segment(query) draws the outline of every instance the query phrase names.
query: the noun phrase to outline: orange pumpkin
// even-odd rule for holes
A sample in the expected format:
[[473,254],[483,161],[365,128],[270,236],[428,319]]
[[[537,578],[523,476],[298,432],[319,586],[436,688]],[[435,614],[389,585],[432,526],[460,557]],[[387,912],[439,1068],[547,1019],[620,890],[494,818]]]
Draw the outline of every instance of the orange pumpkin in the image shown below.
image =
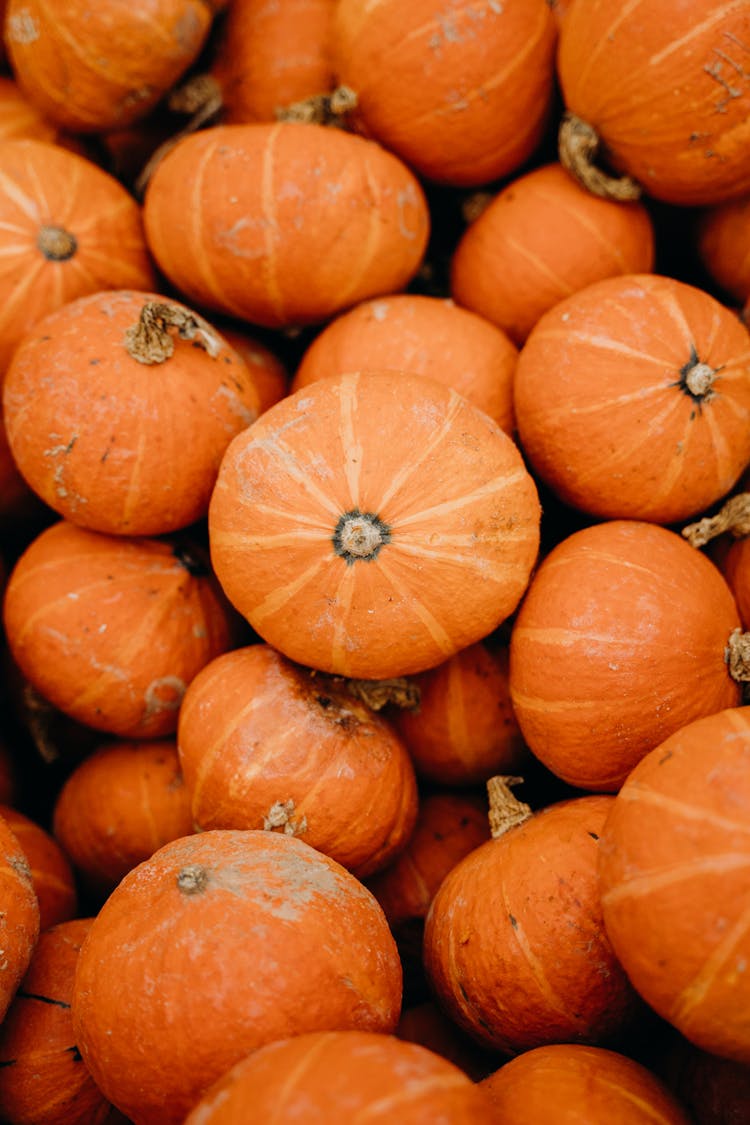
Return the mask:
[[33,493],[19,472],[9,449],[2,410],[0,404],[0,526],[16,526],[27,518],[39,512],[46,512],[37,496]]
[[324,671],[367,679],[394,678],[432,666],[484,636],[512,612],[525,589],[538,548],[539,504],[536,489],[511,439],[484,414],[451,389],[417,375],[383,372],[345,375],[322,380],[285,398],[233,441],[225,455],[209,508],[209,532],[213,565],[226,594],[264,640],[295,661]]
[[262,413],[286,395],[288,388],[289,379],[286,367],[280,358],[273,351],[254,336],[236,327],[221,325],[221,332],[224,338],[240,356],[251,373],[252,381],[258,396],[258,413]]
[[540,141],[548,118],[553,93],[556,26],[546,0],[481,0],[444,7],[440,0],[413,0],[407,7],[395,0],[373,4],[363,0],[338,0],[331,39],[334,67],[339,83],[353,90],[358,100],[354,118],[358,126],[404,160],[422,176],[454,185],[477,185],[509,174],[531,156]]
[[384,917],[374,898],[347,870],[296,838],[270,832],[214,830],[169,843],[124,878],[100,910],[80,954],[73,1000],[75,1040],[98,1085],[114,1104],[141,1125],[178,1125],[207,1088],[235,1063],[267,1042],[318,1030],[358,1030],[391,1033],[396,1026],[401,1000],[401,966]]
[[307,1125],[326,1125],[330,1122],[364,1120],[385,1125],[397,1118],[402,1125],[422,1125],[430,1120],[445,1125],[472,1125],[487,1120],[488,1104],[485,1093],[454,1065],[423,1047],[393,1037],[353,1030],[314,1032],[268,1044],[237,1064],[205,1093],[186,1118],[185,1125],[242,1125],[252,1119],[263,1120],[275,1113],[279,1120],[304,1120]]
[[304,352],[290,388],[295,391],[321,378],[352,371],[377,370],[404,370],[431,377],[454,388],[493,418],[510,435],[514,428],[512,386],[518,352],[506,335],[482,318],[443,299],[415,294],[398,294],[365,302],[329,323]]
[[511,774],[519,772],[529,757],[513,711],[509,687],[509,658],[507,646],[484,641],[469,646],[434,668],[414,676],[413,682],[420,695],[417,707],[395,711],[389,716],[407,746],[419,776],[437,784],[460,786],[486,782],[492,775],[499,773]]
[[72,1025],[71,1008],[74,975],[82,943],[91,925],[91,917],[66,921],[41,934],[28,970],[0,1029],[0,1117],[17,1125],[110,1125],[123,1120],[97,1088],[77,1049]]
[[[14,138],[30,138],[53,143],[57,141],[61,131],[46,118],[38,110],[24,95],[13,78],[0,74],[0,138],[4,140]],[[2,18],[2,5],[0,5],[0,21]]]
[[497,1057],[495,1053],[483,1050],[452,1021],[433,1000],[427,1000],[403,1010],[395,1033],[398,1038],[420,1045],[449,1060],[477,1082],[497,1065]]
[[[730,496],[718,511],[682,528],[681,534],[696,548],[709,544],[708,555],[723,574],[734,597],[744,630],[750,629],[750,492],[742,491]],[[747,472],[740,483],[745,489],[750,483]]]
[[40,915],[40,930],[45,931],[50,927],[69,920],[75,916],[77,909],[77,892],[70,861],[58,842],[38,823],[18,810],[0,803],[0,815],[10,827],[17,839],[29,864],[32,883],[38,900]]
[[50,6],[43,0],[8,0],[5,24],[5,44],[17,81],[30,100],[51,120],[76,133],[97,132],[128,125],[145,116],[196,59],[211,29],[212,6],[204,0],[153,0],[147,7],[118,0],[107,0],[92,9],[84,0],[66,0],[66,4]]
[[259,400],[251,374],[241,358],[213,328],[184,305],[152,293],[117,291],[88,295],[45,316],[18,346],[6,375],[3,393],[4,422],[14,460],[29,485],[54,511],[78,525],[112,535],[162,535],[188,526],[205,516],[221,458],[230,440],[258,416]]
[[451,294],[459,305],[478,313],[506,332],[520,346],[543,313],[558,302],[590,284],[609,276],[651,271],[654,263],[654,228],[649,214],[644,205],[600,199],[583,189],[560,164],[548,164],[520,176],[502,189],[461,235],[452,257],[450,269]]
[[90,161],[59,146],[38,140],[15,139],[0,141],[0,165],[4,173],[0,185],[0,250],[4,267],[0,279],[0,381],[17,344],[41,317],[80,296],[102,290],[127,287],[151,289],[155,283],[142,229],[140,208],[122,185]]
[[40,917],[38,901],[33,886],[29,864],[15,835],[5,820],[0,816],[0,881],[2,885],[2,909],[0,913],[0,942],[3,970],[0,974],[0,1024],[28,967],[39,934]]
[[224,654],[208,664],[191,683],[179,711],[178,750],[197,830],[216,828],[263,829],[301,836],[307,844],[332,857],[360,878],[386,866],[402,851],[413,831],[417,810],[416,780],[408,753],[388,723],[347,692],[339,682],[314,675],[287,660],[268,645],[256,644]]
[[750,460],[750,335],[738,318],[703,290],[669,278],[651,275],[630,275],[597,282],[556,305],[538,321],[519,357],[514,386],[518,437],[534,471],[565,503],[599,517],[643,519],[670,524],[702,511],[730,491]]
[[220,125],[180,140],[158,165],[145,194],[144,219],[148,243],[160,268],[181,293],[199,305],[260,325],[276,327],[323,321],[363,299],[403,288],[414,275],[423,257],[429,229],[429,211],[420,183],[399,159],[373,142],[319,125],[290,123]]
[[590,153],[600,145],[607,160],[656,199],[681,205],[712,204],[750,191],[750,121],[745,106],[749,90],[745,53],[750,34],[750,8],[744,0],[693,0],[687,5],[678,0],[656,0],[624,6],[617,0],[574,0],[561,22],[557,67],[567,111],[578,119],[571,145],[564,143],[564,158],[570,162],[579,151],[583,156],[583,176],[587,175]]
[[523,1121],[525,1125],[579,1125],[581,1121],[605,1122],[609,1125],[691,1125],[688,1115],[660,1080],[647,1067],[620,1053],[600,1047],[569,1043],[560,1043],[537,1047],[518,1056],[481,1081],[480,1085],[489,1096],[494,1112],[493,1120],[504,1122]]
[[482,1045],[511,1054],[557,1041],[598,1043],[625,1030],[637,1008],[635,994],[617,960],[604,930],[597,881],[598,838],[615,798],[597,795],[574,798],[548,806],[534,814],[510,800],[510,812],[517,822],[461,860],[441,883],[425,922],[424,965],[437,1000],[452,1019]]
[[697,249],[699,258],[712,279],[732,298],[742,306],[750,297],[750,239],[747,234],[750,223],[750,196],[745,196],[737,200],[728,201],[705,210],[698,220],[697,233]]
[[171,840],[191,834],[193,827],[189,795],[182,776],[176,745],[173,741],[122,742],[101,745],[75,767],[65,780],[55,800],[53,814],[53,833],[89,890],[95,893],[109,893],[125,874]]
[[4,600],[4,620],[8,646],[21,671],[46,700],[80,723],[127,738],[160,738],[176,730],[178,709],[189,680],[212,658],[230,647],[230,617],[198,550],[164,540],[103,536],[62,521],[43,531],[25,550],[10,575]]
[[641,758],[671,734],[694,719],[739,704],[740,688],[728,672],[725,654],[731,633],[740,627],[736,605],[727,584],[713,564],[672,531],[639,521],[612,521],[582,529],[567,537],[547,555],[536,573],[515,622],[510,643],[510,691],[516,716],[529,748],[554,773],[571,784],[587,789],[616,791]]
[[750,1064],[750,983],[746,969],[750,959],[750,831],[750,783],[747,766],[750,749],[750,717],[745,708],[730,708],[687,724],[651,751],[633,770],[614,802],[602,836],[599,872],[602,906],[608,935],[617,955],[635,988],[653,1009],[699,1047],[715,1055]]

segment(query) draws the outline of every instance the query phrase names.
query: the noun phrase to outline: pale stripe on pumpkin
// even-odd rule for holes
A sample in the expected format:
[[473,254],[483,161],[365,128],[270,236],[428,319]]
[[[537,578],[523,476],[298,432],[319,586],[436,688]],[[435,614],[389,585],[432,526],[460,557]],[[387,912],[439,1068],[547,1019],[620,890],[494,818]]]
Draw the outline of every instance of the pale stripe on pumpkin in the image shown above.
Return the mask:
[[690,1013],[704,1002],[716,979],[725,967],[739,942],[750,932],[750,903],[734,924],[714,948],[698,973],[678,995],[670,1006],[667,1018],[671,1021],[678,1021],[680,1026],[689,1032],[689,1024],[686,1026]]

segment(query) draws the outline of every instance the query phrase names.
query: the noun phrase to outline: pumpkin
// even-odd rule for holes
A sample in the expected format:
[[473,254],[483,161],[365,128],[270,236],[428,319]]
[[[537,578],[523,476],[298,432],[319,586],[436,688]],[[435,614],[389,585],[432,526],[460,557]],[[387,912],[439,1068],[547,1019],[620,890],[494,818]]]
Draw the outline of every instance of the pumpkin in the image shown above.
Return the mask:
[[450,291],[458,305],[476,312],[506,332],[517,345],[522,345],[539,318],[554,305],[595,281],[614,275],[650,272],[654,263],[654,227],[647,209],[639,202],[623,203],[598,198],[582,188],[560,164],[546,164],[512,180],[496,195],[461,235],[450,262]]
[[610,1125],[691,1125],[688,1115],[659,1078],[645,1066],[621,1053],[601,1047],[569,1043],[559,1043],[537,1047],[507,1062],[482,1080],[480,1085],[489,1096],[494,1112],[493,1120],[504,1122],[523,1121],[525,1125],[578,1125],[580,1121],[606,1122]]
[[736,317],[705,291],[670,278],[651,275],[630,275],[597,282],[554,306],[535,326],[520,354],[514,386],[519,441],[535,473],[565,503],[599,517],[672,523],[701,512],[731,490],[750,459],[750,334]]
[[227,595],[263,639],[292,660],[326,672],[367,679],[398,677],[433,666],[491,631],[513,611],[526,586],[538,549],[539,505],[536,489],[511,439],[484,414],[453,390],[419,375],[374,371],[322,379],[277,403],[231,443],[223,459],[209,510],[209,536],[214,569]]
[[355,92],[357,103],[354,119],[357,127],[395,153],[422,176],[448,184],[462,186],[483,184],[512,172],[531,156],[540,142],[550,113],[554,81],[555,21],[545,0],[482,0],[445,6],[438,0],[412,0],[407,9],[396,0],[373,4],[363,0],[340,0],[336,7],[331,44],[334,68],[339,83]]
[[182,294],[200,306],[269,328],[321,322],[363,299],[403,288],[422,262],[429,229],[429,211],[420,183],[398,158],[371,141],[319,125],[288,122],[273,124],[220,125],[183,138],[163,157],[150,180],[144,200],[144,220],[148,243],[159,267]]
[[15,662],[37,691],[63,713],[88,726],[127,738],[161,738],[176,730],[178,709],[189,681],[209,660],[231,646],[230,616],[197,548],[163,540],[104,536],[61,521],[39,534],[22,554],[11,573],[4,600],[4,618],[7,641]]
[[285,365],[276,353],[253,336],[235,326],[221,325],[221,332],[224,338],[243,360],[251,373],[252,381],[258,396],[258,413],[262,413],[286,395],[288,391],[289,376]]
[[618,957],[633,984],[648,1005],[698,1047],[713,1054],[750,1064],[749,984],[746,970],[750,955],[750,834],[748,830],[750,802],[747,762],[750,751],[750,722],[746,709],[735,706],[688,723],[654,748],[632,771],[616,798],[602,835],[599,876],[602,906],[607,932]]
[[597,882],[598,841],[614,797],[594,794],[557,802],[534,814],[511,796],[504,779],[493,779],[493,788],[505,800],[493,802],[493,838],[466,856],[445,877],[433,900],[425,925],[424,958],[426,974],[440,1006],[454,1021],[484,1047],[511,1054],[556,1041],[599,1043],[624,1031],[637,1010],[637,998],[617,961],[604,929]]
[[336,1120],[390,1123],[395,1116],[404,1125],[419,1125],[430,1120],[446,1125],[470,1125],[487,1119],[488,1104],[484,1093],[456,1066],[425,1048],[390,1036],[353,1030],[323,1030],[266,1045],[238,1063],[206,1092],[187,1117],[184,1125],[242,1125],[252,1119],[261,1120],[275,1113],[280,1120],[303,1120],[310,1125],[325,1125]]
[[0,404],[0,526],[15,526],[32,516],[46,510],[20,474],[9,449],[2,410]]
[[750,493],[743,491],[731,496],[715,514],[705,517],[683,528],[681,534],[696,548],[709,545],[709,556],[721,571],[735,599],[743,628],[750,629]]
[[[0,139],[20,138],[30,138],[53,143],[61,137],[60,130],[42,115],[36,107],[23,94],[14,79],[5,75],[0,75]],[[1,8],[0,4],[0,19],[2,19]]]
[[696,234],[696,242],[698,257],[710,276],[724,291],[741,306],[750,298],[750,243],[747,232],[750,221],[750,196],[745,196],[737,200],[728,201],[707,209],[699,216]]
[[463,786],[486,782],[494,773],[518,773],[529,758],[511,703],[509,685],[509,657],[507,645],[488,641],[481,641],[468,646],[434,668],[415,675],[412,680],[419,694],[418,706],[394,711],[390,717],[407,746],[419,777],[440,785]]
[[285,659],[268,645],[256,644],[228,652],[209,663],[191,682],[180,709],[177,738],[180,759],[196,828],[262,829],[300,836],[311,846],[332,857],[360,878],[386,866],[402,851],[413,831],[417,810],[416,780],[408,753],[388,723],[347,692],[341,682],[314,675]]
[[123,878],[97,915],[80,954],[73,999],[75,1040],[98,1085],[116,1106],[141,1125],[178,1125],[205,1090],[234,1064],[265,1043],[310,1031],[357,1030],[390,1033],[396,1026],[401,1000],[401,966],[385,918],[371,894],[344,868],[295,837],[263,831],[211,830],[169,843]]
[[53,833],[91,894],[109,893],[125,874],[165,844],[192,832],[193,825],[188,792],[184,784],[175,742],[170,740],[155,741],[120,741],[100,745],[69,773],[55,798],[52,823]]
[[571,784],[586,789],[616,791],[640,759],[671,734],[694,719],[739,704],[740,688],[728,671],[726,653],[732,634],[741,627],[736,606],[727,584],[715,566],[673,531],[640,521],[609,521],[574,532],[556,546],[538,568],[513,626],[510,645],[510,692],[517,720],[530,750],[556,775]]
[[8,0],[5,21],[5,43],[12,69],[23,91],[48,119],[75,133],[95,133],[128,125],[144,117],[196,59],[210,31],[213,12],[206,0],[154,0],[146,7],[118,0],[107,0],[93,9],[83,0],[66,0],[65,5],[51,7],[43,0]]
[[82,943],[91,925],[92,918],[80,918],[59,923],[41,934],[28,970],[0,1029],[0,1117],[17,1125],[114,1125],[122,1119],[97,1088],[77,1049],[72,1026],[71,1003],[75,970]]
[[[618,0],[574,0],[561,22],[557,63],[558,76],[568,115],[561,140],[561,157],[596,193],[643,191],[656,199],[679,205],[714,204],[750,191],[750,118],[747,113],[748,77],[744,55],[750,32],[750,7],[745,0],[692,0],[688,6],[677,0],[653,0],[646,5],[636,2],[624,7]],[[610,184],[613,177],[590,170],[598,148],[617,173],[624,173],[625,183]]]
[[2,910],[0,914],[0,948],[2,952],[3,971],[0,975],[0,1024],[28,967],[39,934],[40,917],[38,901],[33,886],[29,864],[16,837],[7,822],[0,815],[0,879],[2,883]]
[[240,357],[212,327],[185,306],[157,294],[134,291],[93,293],[44,316],[19,346],[7,371],[2,394],[5,424],[13,459],[29,485],[55,512],[78,525],[111,535],[161,535],[186,527],[205,516],[221,459],[230,440],[258,416],[259,400],[250,372]]
[[416,1043],[449,1060],[477,1082],[497,1066],[497,1057],[495,1053],[484,1051],[450,1019],[443,1012],[434,1000],[430,999],[406,1008],[402,1011],[395,1033],[397,1037],[408,1042]]
[[69,920],[75,916],[77,911],[77,892],[72,869],[68,857],[57,841],[38,822],[14,808],[0,803],[0,814],[16,837],[28,862],[33,887],[38,899],[40,915],[40,930],[45,931],[50,927]]
[[145,243],[139,206],[119,182],[85,158],[52,143],[30,139],[0,140],[0,165],[4,173],[0,185],[0,250],[4,267],[0,279],[0,381],[17,344],[42,316],[83,295],[106,289],[133,287],[151,289],[154,284],[153,270]]
[[352,371],[375,370],[405,370],[433,378],[452,387],[493,418],[510,435],[514,428],[512,386],[518,352],[506,335],[482,318],[456,306],[449,300],[417,294],[397,294],[364,302],[330,322],[306,349],[292,381],[291,390],[295,391],[320,378]]

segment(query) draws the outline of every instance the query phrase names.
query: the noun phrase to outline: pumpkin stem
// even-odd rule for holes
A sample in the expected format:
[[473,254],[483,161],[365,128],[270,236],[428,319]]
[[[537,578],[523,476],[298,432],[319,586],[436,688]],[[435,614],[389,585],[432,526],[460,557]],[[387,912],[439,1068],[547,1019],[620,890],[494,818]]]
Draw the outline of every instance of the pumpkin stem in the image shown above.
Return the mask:
[[463,200],[461,207],[461,212],[464,222],[469,225],[477,220],[495,198],[495,193],[484,191],[477,191],[472,193]]
[[345,118],[357,105],[357,93],[348,87],[341,86],[326,94],[318,94],[276,109],[275,116],[278,121],[287,122],[295,122],[330,126],[345,127],[346,123]]
[[332,539],[335,552],[350,565],[359,559],[370,561],[376,558],[383,545],[390,541],[391,533],[387,525],[374,513],[363,513],[358,509],[354,509],[341,516],[335,529]]
[[[213,122],[223,108],[223,100],[219,84],[208,75],[200,75],[173,94],[168,105],[177,112],[190,112],[189,108],[179,109],[181,102],[180,95],[183,94],[182,103],[185,107],[195,103],[195,109],[184,127],[159,145],[153,152],[137,177],[134,184],[134,194],[141,200],[156,169],[163,159],[181,140]],[[195,89],[190,88],[195,82]],[[215,82],[215,89],[210,85]]]
[[145,302],[141,312],[139,322],[125,330],[125,347],[132,358],[143,364],[157,364],[163,362],[174,353],[174,340],[167,328],[175,326],[181,339],[196,342],[203,346],[211,357],[218,355],[222,344],[205,321],[196,315],[170,304],[158,302]]
[[171,112],[188,115],[193,115],[200,112],[205,115],[208,109],[211,117],[223,108],[223,98],[221,85],[214,76],[208,73],[200,73],[193,76],[169,94],[167,101],[168,108]]
[[514,796],[509,787],[523,783],[523,778],[499,775],[490,778],[486,784],[489,801],[489,820],[492,839],[498,838],[512,827],[523,822],[533,815],[531,807]]
[[177,885],[181,892],[187,895],[191,895],[201,893],[205,888],[208,882],[209,873],[207,868],[195,864],[186,866],[179,871],[176,879]]
[[689,394],[695,398],[707,402],[713,395],[712,387],[716,377],[717,371],[705,363],[696,361],[685,368],[682,373],[681,383]]
[[72,257],[77,251],[77,241],[74,235],[63,228],[58,226],[45,225],[40,228],[37,238],[37,246],[45,258],[51,261],[65,261]]
[[278,801],[271,806],[268,813],[263,819],[263,830],[272,831],[278,828],[283,828],[284,834],[294,836],[304,834],[307,830],[307,822],[305,816],[295,822],[292,818],[295,808],[294,800],[290,799],[284,802]]
[[681,534],[693,547],[700,548],[723,533],[728,531],[735,539],[750,535],[750,493],[744,492],[729,498],[718,513],[710,517],[706,517],[683,528]]
[[560,162],[580,184],[594,195],[617,202],[632,202],[641,196],[641,186],[629,176],[613,177],[595,165],[594,161],[600,150],[600,139],[593,127],[568,110],[563,116],[558,135],[558,150]]
[[379,680],[353,679],[345,680],[345,687],[349,694],[361,700],[373,711],[379,711],[391,703],[403,710],[415,711],[419,709],[420,699],[420,691],[417,685],[404,677]]

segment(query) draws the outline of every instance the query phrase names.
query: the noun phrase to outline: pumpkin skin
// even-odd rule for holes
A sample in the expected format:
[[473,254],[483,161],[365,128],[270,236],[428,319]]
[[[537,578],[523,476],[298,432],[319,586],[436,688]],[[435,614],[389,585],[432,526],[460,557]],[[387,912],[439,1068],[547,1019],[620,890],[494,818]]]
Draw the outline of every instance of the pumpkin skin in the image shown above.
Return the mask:
[[71,920],[77,912],[77,893],[72,869],[68,857],[55,839],[43,828],[29,817],[14,808],[0,804],[0,815],[10,827],[18,841],[28,862],[33,886],[38,900],[40,916],[40,930],[45,932],[49,927]]
[[483,1046],[510,1054],[557,1041],[596,1043],[623,1031],[637,1010],[637,999],[616,959],[604,929],[597,883],[598,839],[614,798],[595,794],[552,804],[471,852],[443,880],[425,921],[424,967],[439,1004],[453,1020]]
[[750,1064],[750,1023],[746,966],[750,953],[747,920],[750,913],[750,838],[747,819],[750,806],[747,761],[750,750],[750,718],[744,708],[730,708],[684,726],[648,754],[631,773],[616,799],[602,835],[599,877],[604,918],[610,940],[633,985],[652,1008],[699,1048],[716,1055]]
[[302,837],[306,843],[339,862],[359,878],[385,867],[401,852],[412,834],[417,813],[416,781],[409,754],[388,723],[341,687],[292,664],[268,645],[257,644],[231,651],[209,663],[190,684],[180,709],[177,740],[180,759],[196,828],[274,829]]
[[83,0],[66,0],[65,6],[50,6],[43,0],[8,0],[5,24],[5,44],[12,67],[21,88],[46,117],[75,133],[95,133],[125,127],[144,117],[199,55],[211,27],[212,9],[204,0],[151,0],[145,5],[132,5],[123,0],[109,0],[93,9]]
[[4,620],[8,645],[15,662],[37,691],[64,714],[90,727],[128,738],[161,738],[176,730],[178,708],[190,680],[209,660],[231,646],[230,615],[214,581],[194,549],[189,554],[179,545],[156,539],[129,539],[100,535],[61,521],[42,532],[25,550],[10,575],[4,601]]
[[740,687],[729,675],[724,655],[729,635],[741,625],[729,587],[713,564],[672,531],[639,521],[612,521],[582,529],[566,538],[546,556],[536,573],[513,626],[510,645],[510,692],[516,716],[529,748],[557,777],[585,789],[616,791],[639,760],[672,733],[696,718],[739,704]]
[[365,1119],[369,1122],[392,1122],[395,1114],[404,1125],[421,1125],[429,1120],[445,1125],[470,1125],[487,1120],[488,1106],[485,1093],[454,1065],[425,1048],[387,1036],[353,1030],[316,1032],[268,1044],[238,1063],[208,1091],[188,1115],[184,1125],[242,1125],[251,1120],[264,1120],[275,1112],[281,1120],[304,1120],[307,1125],[328,1125],[330,1121]]
[[76,1048],[70,1011],[74,976],[81,945],[91,925],[91,917],[62,922],[41,934],[28,970],[0,1030],[0,1116],[16,1125],[106,1125],[122,1120],[97,1088]]
[[420,183],[399,159],[371,141],[320,125],[291,123],[219,125],[184,138],[164,157],[150,180],[144,203],[144,220],[148,243],[159,267],[182,293],[199,305],[269,328],[321,322],[363,299],[403,288],[412,277],[422,261],[429,230],[429,211]]
[[522,175],[503,188],[461,236],[451,259],[450,274],[451,293],[457,304],[481,315],[506,332],[519,347],[543,313],[578,290],[611,275],[651,272],[654,262],[654,229],[647,209],[640,203],[621,203],[598,198],[580,186],[560,164],[548,164]]
[[745,536],[732,542],[720,563],[720,568],[734,596],[738,609],[742,625],[745,630],[750,629],[750,537]]
[[750,459],[750,335],[735,315],[702,290],[670,278],[648,275],[630,275],[598,282],[559,303],[538,321],[519,357],[514,387],[519,440],[536,474],[567,504],[599,517],[674,523],[704,510],[730,491]]
[[[37,108],[24,96],[17,84],[11,77],[0,75],[0,139],[30,138],[52,143],[56,142],[61,135],[60,130],[39,112]],[[2,5],[0,5],[0,22],[2,19]]]
[[364,0],[340,0],[336,7],[331,44],[337,81],[357,93],[354,119],[358,127],[397,154],[423,177],[458,186],[483,184],[512,172],[532,154],[541,139],[551,106],[557,26],[545,0],[506,0],[501,7],[490,0],[452,4],[447,12],[437,0],[412,0],[407,9],[395,0],[383,0],[375,5]]
[[79,297],[105,289],[129,288],[152,289],[156,281],[147,248],[138,204],[119,182],[88,160],[57,145],[34,139],[0,140],[0,164],[3,169],[3,181],[0,185],[0,250],[4,267],[0,279],[0,381],[18,343],[42,316]]
[[449,1060],[477,1082],[497,1065],[497,1056],[493,1053],[484,1051],[450,1019],[443,1012],[432,999],[403,1010],[395,1033],[398,1038],[418,1044]]
[[[240,1059],[267,1042],[318,1030],[359,1030],[391,1033],[396,1025],[401,1001],[401,966],[384,916],[370,893],[341,866],[294,837],[267,832],[214,830],[171,842],[125,877],[100,910],[79,956],[72,1013],[78,1046],[98,1085],[116,1106],[140,1125],[178,1125],[206,1089]],[[164,1035],[164,1021],[169,1020],[170,1034]]]
[[[44,317],[19,345],[8,368],[3,389],[3,409],[8,440],[16,465],[32,489],[58,514],[80,526],[111,535],[149,536],[166,534],[184,528],[205,516],[221,458],[231,439],[257,417],[260,403],[249,369],[219,333],[185,306],[151,292],[115,291],[88,295]],[[126,336],[155,308],[178,314],[197,326],[194,337],[182,339],[176,331],[163,327],[165,347],[138,346]]]
[[699,258],[713,280],[741,306],[750,298],[750,240],[747,235],[750,222],[750,197],[746,196],[740,199],[722,203],[706,210],[698,219],[696,242]]
[[483,783],[496,774],[513,774],[521,771],[529,756],[513,711],[509,686],[509,656],[507,646],[486,642],[478,642],[460,651],[435,668],[415,675],[414,682],[421,698],[417,708],[396,711],[390,717],[407,746],[419,777],[440,785],[461,786]]
[[285,398],[233,441],[224,457],[209,509],[209,533],[214,569],[227,595],[263,639],[292,660],[328,672],[371,680],[401,676],[435,665],[484,636],[512,612],[525,589],[538,547],[540,501],[513,441],[484,414],[451,389],[415,374],[381,372],[345,375],[322,380]]
[[649,195],[674,205],[712,204],[750,191],[750,121],[745,106],[749,89],[742,48],[750,35],[750,5],[744,0],[696,0],[687,5],[675,0],[649,0],[624,7],[615,0],[575,0],[561,20],[557,68],[566,107],[595,129],[613,166],[635,179]]
[[225,339],[244,361],[252,376],[252,381],[258,396],[258,414],[263,413],[288,393],[289,376],[285,366],[276,354],[254,337],[235,327],[222,326],[221,331]]
[[28,861],[13,831],[4,819],[0,816],[0,878],[2,882],[2,896],[3,908],[0,914],[0,947],[3,951],[4,970],[0,976],[0,1024],[4,1018],[18,986],[28,967],[39,935],[40,919],[38,900],[34,890]]
[[76,766],[63,783],[54,804],[52,825],[54,834],[88,889],[97,893],[109,893],[125,874],[171,840],[188,835],[194,830],[189,795],[184,783],[175,741],[163,740],[138,742],[125,741],[101,745]]
[[321,378],[356,370],[406,370],[433,378],[457,390],[496,421],[505,432],[512,434],[514,427],[512,385],[518,352],[505,334],[483,319],[455,306],[451,301],[415,294],[397,294],[362,303],[329,323],[305,351],[291,384],[292,392]]
[[661,1081],[643,1065],[620,1053],[602,1047],[560,1043],[537,1047],[505,1063],[501,1068],[482,1080],[480,1085],[489,1096],[498,1125],[522,1120],[527,1125],[577,1125],[582,1121],[600,1121],[615,1125],[691,1125],[687,1114]]

